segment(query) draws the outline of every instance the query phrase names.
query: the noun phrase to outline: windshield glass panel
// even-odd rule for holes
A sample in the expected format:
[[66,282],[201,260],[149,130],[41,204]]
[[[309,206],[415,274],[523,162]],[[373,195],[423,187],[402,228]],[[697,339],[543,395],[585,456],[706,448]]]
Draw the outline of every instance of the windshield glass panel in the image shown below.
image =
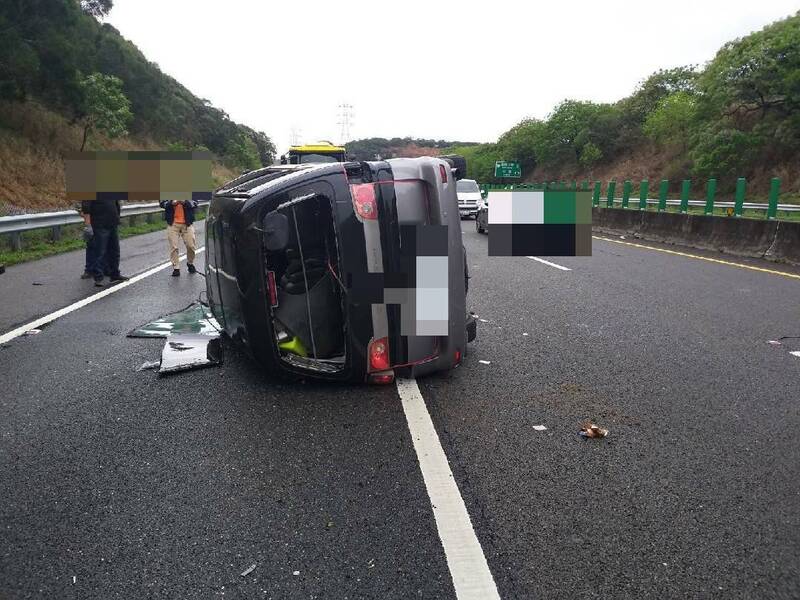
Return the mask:
[[299,164],[314,163],[328,163],[339,162],[338,155],[330,154],[317,154],[312,153],[308,154],[303,154],[299,155]]
[[478,186],[475,181],[463,180],[459,180],[457,183],[457,192],[462,192],[471,193],[480,191]]

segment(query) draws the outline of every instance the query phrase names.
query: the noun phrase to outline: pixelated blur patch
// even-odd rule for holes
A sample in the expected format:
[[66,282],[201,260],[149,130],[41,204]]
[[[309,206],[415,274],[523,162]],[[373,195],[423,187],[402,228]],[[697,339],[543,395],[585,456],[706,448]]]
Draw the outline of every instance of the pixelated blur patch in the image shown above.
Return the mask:
[[488,231],[489,235],[488,252],[489,256],[591,256],[591,193],[587,191],[556,191],[523,189],[490,191],[488,199]]
[[143,151],[103,151],[99,152],[75,152],[68,155],[65,160],[66,196],[69,202],[91,201],[99,197],[133,201],[188,200],[210,200],[213,187],[211,171],[212,163],[211,153],[207,151],[177,152]]
[[449,307],[448,271],[449,267],[447,225],[401,225],[400,264],[400,271],[393,273],[348,273],[347,278],[350,300],[354,302],[368,302],[374,304],[400,305],[400,333],[404,336],[448,336]]

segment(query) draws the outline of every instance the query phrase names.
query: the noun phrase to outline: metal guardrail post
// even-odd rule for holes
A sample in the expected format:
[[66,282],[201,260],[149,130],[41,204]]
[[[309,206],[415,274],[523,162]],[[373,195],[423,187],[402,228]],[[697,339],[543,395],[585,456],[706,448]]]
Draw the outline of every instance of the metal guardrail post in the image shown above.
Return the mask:
[[594,185],[592,200],[593,206],[599,206],[600,200],[601,186],[601,182],[596,181]]
[[735,196],[734,215],[737,217],[741,217],[743,212],[743,206],[745,197],[746,183],[746,179],[742,177],[737,179]]
[[776,177],[771,180],[768,204],[767,217],[769,219],[775,219],[777,215],[777,208],[780,189],[780,179]]
[[56,225],[51,228],[51,237],[52,241],[59,241],[61,238],[61,227],[60,225]]
[[614,195],[616,182],[613,180],[611,180],[608,185],[607,192],[607,208],[613,208],[614,199]]
[[712,178],[713,179],[709,179],[707,187],[707,193],[706,204],[704,210],[704,215],[712,215],[714,207],[714,201],[716,192],[717,184],[717,180]]
[[9,237],[10,239],[10,243],[12,250],[16,251],[20,251],[22,248],[22,237],[21,232],[12,232]]
[[691,180],[685,179],[682,183],[681,191],[680,206],[680,213],[684,214],[688,213],[689,199],[690,188],[691,184]]
[[659,195],[658,212],[663,212],[666,210],[667,202],[667,197],[669,186],[669,181],[665,179],[660,182]]
[[627,209],[629,204],[629,201],[631,190],[632,185],[630,180],[625,180],[623,184],[622,208]]
[[639,210],[647,210],[647,199],[649,191],[649,180],[641,180],[640,185]]

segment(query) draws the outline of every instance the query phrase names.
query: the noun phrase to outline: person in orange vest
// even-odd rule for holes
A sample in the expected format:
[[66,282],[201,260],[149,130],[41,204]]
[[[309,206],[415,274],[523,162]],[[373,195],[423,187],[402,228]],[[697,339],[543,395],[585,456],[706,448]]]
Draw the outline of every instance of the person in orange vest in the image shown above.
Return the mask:
[[196,250],[196,241],[193,223],[195,219],[195,210],[198,205],[196,200],[177,201],[173,200],[162,200],[159,205],[165,210],[164,216],[167,223],[167,236],[170,249],[170,257],[173,267],[172,277],[180,276],[178,243],[182,239],[187,251],[187,269],[190,274],[196,273],[194,262]]

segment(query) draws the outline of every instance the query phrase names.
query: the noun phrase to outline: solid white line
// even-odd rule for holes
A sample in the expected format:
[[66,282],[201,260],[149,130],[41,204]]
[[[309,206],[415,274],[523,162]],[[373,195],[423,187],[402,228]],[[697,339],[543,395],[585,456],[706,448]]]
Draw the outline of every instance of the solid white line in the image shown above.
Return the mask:
[[473,528],[470,519],[418,386],[414,379],[397,379],[396,384],[432,507],[435,520],[458,600],[499,600],[499,594],[481,547]]
[[[171,262],[167,262],[149,269],[137,275],[132,277],[127,281],[116,284],[106,289],[58,310],[19,327],[4,334],[0,335],[0,344],[3,344],[20,336],[32,329],[36,329],[74,311],[123,289],[139,281],[171,266]],[[196,250],[197,255],[204,251],[206,247],[201,247]],[[186,255],[182,255],[179,260],[183,261]]]
[[552,267],[562,270],[567,271],[571,271],[571,269],[551,262],[537,257],[531,256],[527,256],[527,258],[534,260]]

